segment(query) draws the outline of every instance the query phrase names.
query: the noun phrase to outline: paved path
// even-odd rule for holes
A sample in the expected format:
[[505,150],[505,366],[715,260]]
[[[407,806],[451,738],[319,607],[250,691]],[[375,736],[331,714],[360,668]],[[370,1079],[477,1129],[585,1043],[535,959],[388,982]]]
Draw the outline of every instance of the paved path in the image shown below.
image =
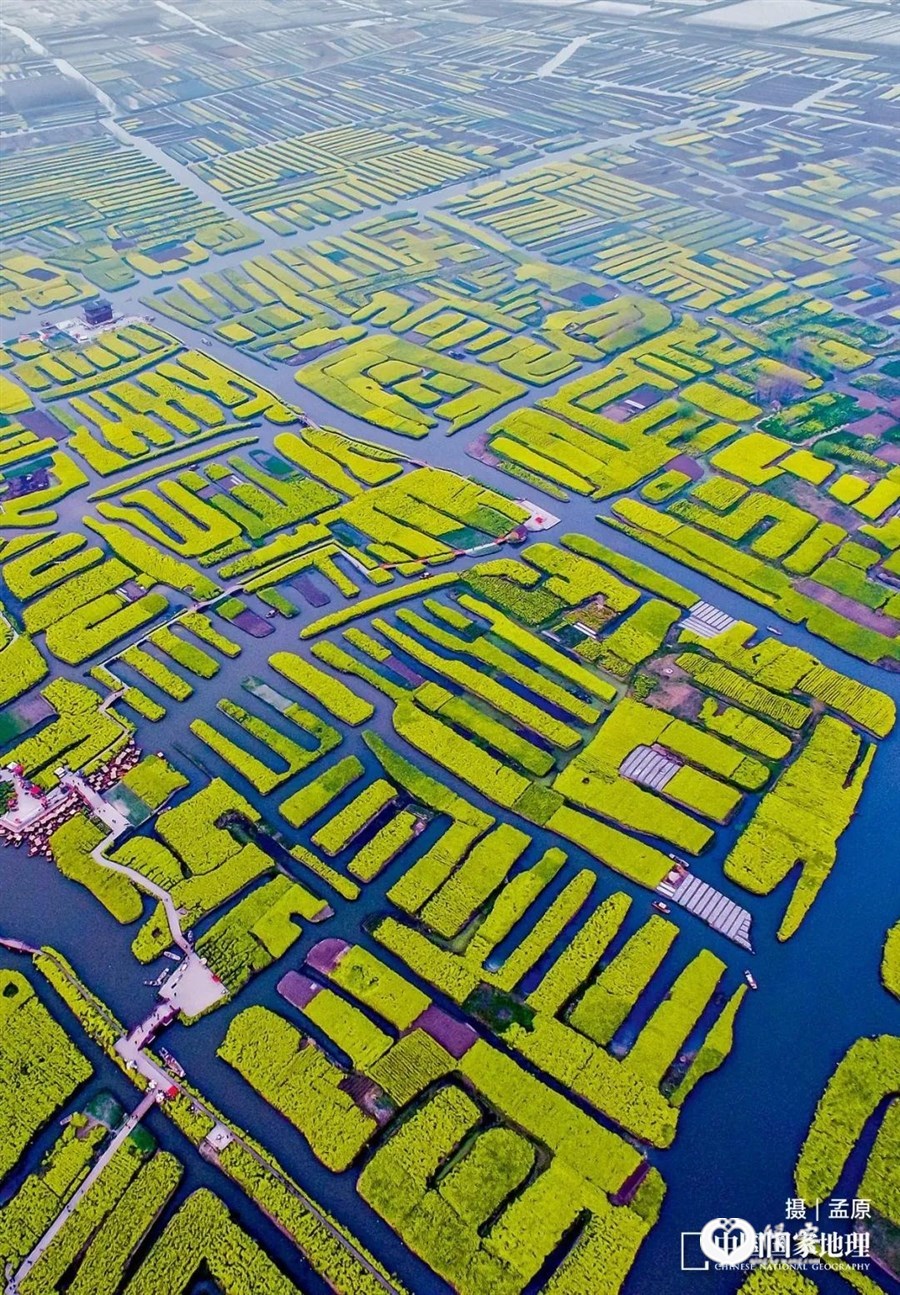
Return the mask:
[[188,1016],[198,1015],[227,996],[227,989],[218,977],[211,971],[182,930],[181,911],[176,905],[170,892],[150,880],[143,874],[132,868],[109,859],[104,852],[117,839],[111,834],[90,853],[99,866],[124,876],[143,892],[149,893],[163,906],[173,943],[183,952],[184,959],[160,991],[159,995]]
[[127,1138],[137,1126],[146,1114],[158,1101],[157,1089],[150,1089],[116,1132],[109,1145],[103,1152],[88,1175],[52,1223],[5,1288],[5,1295],[18,1295],[21,1285],[67,1222],[91,1187],[97,1180]]
[[183,961],[162,987],[160,997],[187,1016],[196,1016],[227,996],[227,989],[199,955],[183,931],[181,922],[183,911],[177,907],[171,893],[133,868],[108,858],[106,852],[130,826],[128,819],[106,801],[77,773],[66,772],[61,781],[79,794],[95,816],[106,824],[110,832],[91,852],[91,857],[98,866],[126,877],[137,889],[154,897],[163,906],[172,941],[184,955]]
[[187,956],[193,953],[192,947],[182,931],[179,912],[170,893],[136,870],[107,858],[105,852],[130,825],[129,821],[109,804],[76,773],[67,772],[61,780],[76,791],[89,807],[92,813],[109,827],[110,831],[101,843],[91,851],[91,856],[98,866],[125,876],[139,889],[157,899],[164,907],[173,941]]
[[99,867],[119,873],[127,878],[140,890],[151,895],[163,905],[173,941],[187,957],[193,953],[193,948],[181,928],[180,912],[171,896],[170,892],[149,879],[142,873],[126,865],[114,861],[106,857],[105,851],[114,843],[117,834],[109,834],[90,854]]
[[88,783],[81,774],[67,770],[60,778],[60,784],[73,790],[89,809],[92,815],[105,824],[110,833],[108,841],[114,840],[125,832],[130,826],[129,820]]
[[33,956],[41,953],[40,949],[14,938],[0,937],[0,947],[6,948],[9,951]]

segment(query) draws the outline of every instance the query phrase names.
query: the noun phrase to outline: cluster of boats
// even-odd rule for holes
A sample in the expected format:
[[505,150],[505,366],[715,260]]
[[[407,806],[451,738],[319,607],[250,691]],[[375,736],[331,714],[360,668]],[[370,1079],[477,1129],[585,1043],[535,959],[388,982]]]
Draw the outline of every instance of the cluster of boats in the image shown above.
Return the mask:
[[[61,785],[48,792],[22,779],[19,773],[19,780],[25,793],[40,802],[43,811],[23,825],[20,831],[16,831],[4,824],[0,824],[0,844],[19,847],[26,843],[28,857],[51,857],[50,838],[57,828],[74,816],[84,807],[76,788]],[[128,744],[101,767],[82,777],[84,784],[100,794],[119,782],[123,776],[141,760],[141,751],[130,739]],[[11,802],[7,811],[15,809],[15,803]]]

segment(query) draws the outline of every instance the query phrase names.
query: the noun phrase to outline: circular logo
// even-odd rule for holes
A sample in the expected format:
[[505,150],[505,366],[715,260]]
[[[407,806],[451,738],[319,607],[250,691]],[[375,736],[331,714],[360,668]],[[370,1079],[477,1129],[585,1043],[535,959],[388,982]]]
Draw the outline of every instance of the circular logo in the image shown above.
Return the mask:
[[707,1223],[700,1233],[699,1242],[703,1254],[715,1264],[727,1266],[736,1266],[745,1262],[755,1253],[757,1245],[757,1235],[755,1229],[745,1220],[738,1218],[716,1218]]

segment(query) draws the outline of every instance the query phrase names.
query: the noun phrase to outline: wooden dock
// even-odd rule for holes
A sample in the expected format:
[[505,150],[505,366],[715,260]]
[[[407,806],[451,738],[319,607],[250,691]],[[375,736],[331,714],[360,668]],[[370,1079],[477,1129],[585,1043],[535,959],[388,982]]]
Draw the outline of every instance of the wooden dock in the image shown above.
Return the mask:
[[683,869],[679,878],[673,880],[669,877],[657,887],[658,893],[686,910],[726,937],[747,950],[753,952],[750,936],[752,917],[751,913],[711,885]]

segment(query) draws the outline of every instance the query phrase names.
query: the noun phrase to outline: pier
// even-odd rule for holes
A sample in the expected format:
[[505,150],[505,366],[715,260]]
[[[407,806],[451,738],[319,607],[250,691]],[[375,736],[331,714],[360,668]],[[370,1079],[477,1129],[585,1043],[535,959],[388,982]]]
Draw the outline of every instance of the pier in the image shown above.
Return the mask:
[[750,912],[713,886],[694,875],[681,865],[677,865],[657,888],[659,894],[688,911],[727,938],[750,952],[754,952],[750,937],[752,918]]

